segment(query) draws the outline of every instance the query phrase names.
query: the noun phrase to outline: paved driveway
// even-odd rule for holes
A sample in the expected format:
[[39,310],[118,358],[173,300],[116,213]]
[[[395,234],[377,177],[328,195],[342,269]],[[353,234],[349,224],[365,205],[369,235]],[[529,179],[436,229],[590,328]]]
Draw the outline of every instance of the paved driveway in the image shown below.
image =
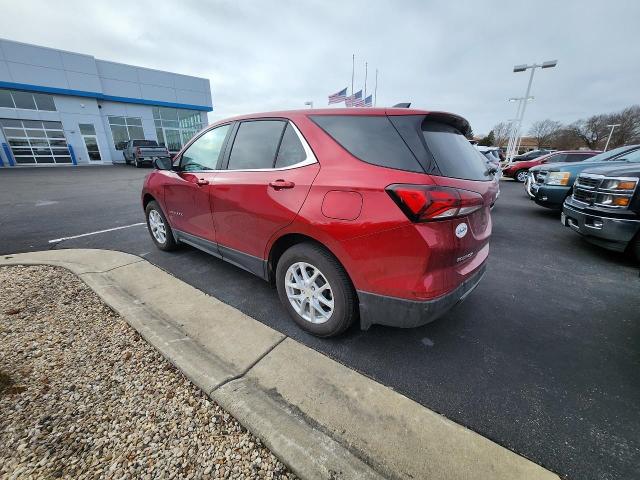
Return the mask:
[[[404,330],[375,326],[365,333],[354,328],[338,339],[322,340],[304,334],[291,323],[271,286],[239,269],[188,247],[172,254],[155,250],[146,231],[139,201],[140,184],[147,171],[124,167],[89,167],[85,168],[0,170],[0,253],[59,248],[91,247],[120,250],[140,255],[174,275],[284,333],[393,388],[436,411],[569,478],[635,478],[640,460],[640,367],[640,281],[638,267],[625,257],[593,247],[560,225],[558,215],[543,209],[526,199],[520,184],[502,181],[502,195],[493,213],[494,229],[487,275],[475,292],[441,320],[421,328]],[[48,240],[81,235],[102,230],[110,231],[52,243]]]

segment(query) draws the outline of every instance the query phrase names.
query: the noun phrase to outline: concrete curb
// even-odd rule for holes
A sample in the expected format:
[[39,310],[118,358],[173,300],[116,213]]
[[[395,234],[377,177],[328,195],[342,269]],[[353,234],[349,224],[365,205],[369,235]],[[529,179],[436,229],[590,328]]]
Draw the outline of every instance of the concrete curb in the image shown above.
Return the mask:
[[149,342],[190,379],[264,442],[289,468],[302,478],[321,479],[427,478],[432,479],[558,479],[557,475],[424,407],[396,392],[277,332],[233,308],[177,279],[139,257],[115,251],[81,249],[77,250],[55,250],[1,256],[0,266],[38,264],[56,265],[74,272]]

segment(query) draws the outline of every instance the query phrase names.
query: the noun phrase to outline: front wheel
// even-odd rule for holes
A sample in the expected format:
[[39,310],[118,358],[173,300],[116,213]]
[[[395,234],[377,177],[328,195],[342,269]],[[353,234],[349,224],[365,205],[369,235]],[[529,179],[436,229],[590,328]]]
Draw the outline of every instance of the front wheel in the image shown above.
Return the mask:
[[520,170],[516,173],[515,178],[517,181],[522,183],[526,181],[528,175],[528,171],[523,169],[524,170]]
[[140,162],[139,161],[137,157],[134,159],[134,163],[136,168],[140,168],[142,167],[142,163]]
[[171,227],[157,202],[151,200],[145,210],[148,229],[154,244],[160,249],[166,251],[170,251],[177,248],[177,244],[174,238]]
[[357,315],[357,301],[355,291],[347,274],[335,257],[325,249],[312,243],[300,243],[285,251],[278,262],[276,270],[276,283],[279,296],[283,304],[292,318],[303,330],[320,337],[328,337],[338,335],[346,330],[353,322]]

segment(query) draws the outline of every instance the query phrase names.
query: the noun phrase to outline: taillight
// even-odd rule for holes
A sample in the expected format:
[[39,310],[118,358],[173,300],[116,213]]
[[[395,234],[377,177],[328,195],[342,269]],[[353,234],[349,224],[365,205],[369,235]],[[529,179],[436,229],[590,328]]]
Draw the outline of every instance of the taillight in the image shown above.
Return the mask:
[[446,219],[470,214],[482,208],[484,204],[483,197],[478,193],[465,190],[447,187],[418,185],[395,184],[387,187],[386,191],[412,222],[419,222]]

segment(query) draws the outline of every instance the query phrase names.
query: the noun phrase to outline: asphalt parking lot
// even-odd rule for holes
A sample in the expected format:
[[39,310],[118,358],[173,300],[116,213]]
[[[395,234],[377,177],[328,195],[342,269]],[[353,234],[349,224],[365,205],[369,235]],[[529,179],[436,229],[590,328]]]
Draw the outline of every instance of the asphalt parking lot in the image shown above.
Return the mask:
[[[508,180],[501,182],[502,194],[493,212],[494,226],[487,276],[473,294],[438,322],[416,329],[404,330],[375,326],[365,333],[353,328],[339,339],[321,340],[303,333],[293,324],[280,304],[274,288],[238,268],[188,247],[171,254],[156,250],[148,236],[139,199],[141,180],[148,171],[127,167],[0,169],[0,254],[57,248],[101,248],[119,250],[139,255],[185,281],[282,332],[556,472],[570,478],[635,479],[640,461],[640,376],[640,269],[627,257],[591,246],[560,224],[558,214],[540,208],[526,198],[521,185]],[[50,242],[102,230],[107,232]]]

